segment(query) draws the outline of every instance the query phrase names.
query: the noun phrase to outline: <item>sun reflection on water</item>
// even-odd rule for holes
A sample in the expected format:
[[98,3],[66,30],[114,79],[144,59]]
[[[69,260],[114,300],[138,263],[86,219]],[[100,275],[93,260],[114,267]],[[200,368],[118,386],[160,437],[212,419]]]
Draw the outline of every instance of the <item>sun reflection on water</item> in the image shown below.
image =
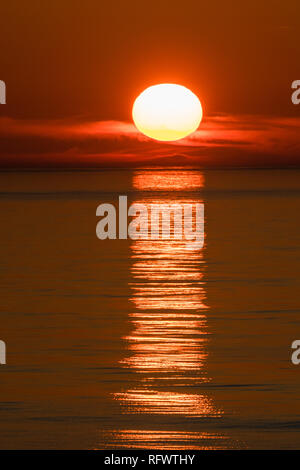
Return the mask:
[[[221,434],[217,433],[201,432],[179,431],[172,430],[168,431],[154,430],[126,429],[118,431],[112,432],[110,436],[110,444],[106,448],[115,448],[115,442],[122,442],[122,448],[133,449],[147,449],[170,450],[175,450],[179,451],[184,450],[207,450],[217,450],[232,447],[228,439]],[[199,447],[199,443],[201,443],[201,447]]]
[[[121,366],[136,374],[135,386],[115,394],[115,398],[121,404],[123,413],[134,414],[181,416],[185,417],[218,418],[222,417],[222,411],[217,409],[212,400],[200,387],[210,381],[206,368],[210,332],[207,323],[207,314],[209,307],[206,303],[205,282],[203,276],[205,268],[205,261],[203,250],[186,251],[185,240],[166,240],[136,239],[131,243],[131,279],[130,286],[132,311],[129,316],[132,329],[124,339],[128,354],[121,362]],[[190,171],[164,171],[157,179],[157,172],[140,171],[135,173],[133,180],[133,187],[140,192],[155,191],[155,197],[143,196],[134,202],[150,205],[154,203],[169,204],[181,202],[194,204],[203,202],[200,196],[195,191],[203,186],[204,180],[202,173]],[[149,431],[148,438],[157,441],[160,431]],[[132,438],[123,431],[122,439],[125,447]],[[209,439],[209,435],[199,434],[200,443],[202,438]],[[137,438],[136,446],[145,448]],[[179,191],[184,191],[184,196],[180,196]],[[136,436],[141,436],[135,430]]]

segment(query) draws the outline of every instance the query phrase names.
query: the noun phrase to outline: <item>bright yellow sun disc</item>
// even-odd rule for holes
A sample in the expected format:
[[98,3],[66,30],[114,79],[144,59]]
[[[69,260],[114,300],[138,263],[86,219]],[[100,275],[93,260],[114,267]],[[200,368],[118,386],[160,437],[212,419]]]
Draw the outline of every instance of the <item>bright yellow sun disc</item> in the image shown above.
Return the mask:
[[202,107],[200,101],[196,95],[184,86],[173,84],[158,84],[150,87],[143,91],[136,99],[133,106],[132,114],[134,122],[139,131],[151,138],[162,141],[173,141],[181,139],[193,133],[198,127],[202,119]]

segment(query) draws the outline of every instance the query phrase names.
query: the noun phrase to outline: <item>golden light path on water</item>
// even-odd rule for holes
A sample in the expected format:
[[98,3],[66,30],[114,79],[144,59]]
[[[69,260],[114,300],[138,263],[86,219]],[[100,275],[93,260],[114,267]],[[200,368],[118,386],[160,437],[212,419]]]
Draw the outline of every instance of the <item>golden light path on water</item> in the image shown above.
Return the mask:
[[[208,355],[209,331],[207,323],[207,313],[210,307],[206,304],[205,285],[203,278],[204,260],[203,250],[186,250],[186,240],[163,240],[137,239],[131,243],[131,296],[132,312],[130,313],[131,331],[124,339],[129,354],[121,362],[121,366],[137,374],[137,386],[115,394],[115,399],[119,401],[123,413],[138,414],[209,418],[218,418],[222,416],[222,411],[216,408],[211,398],[203,390],[200,394],[191,392],[195,386],[200,386],[210,381],[206,371],[206,363]],[[150,209],[150,204],[195,203],[203,203],[202,199],[193,193],[204,185],[204,179],[202,173],[190,171],[163,171],[157,178],[157,172],[140,171],[135,173],[133,181],[134,189],[142,193],[142,197],[133,202],[145,204]],[[173,430],[163,432],[157,430],[121,430],[116,438],[125,447],[129,446],[145,448],[148,440],[150,448],[155,441],[155,448],[205,448],[210,448],[210,440],[221,442],[224,436],[211,435],[206,432],[193,433]],[[191,197],[187,196],[187,190],[193,191]]]
[[[124,430],[110,434],[111,436],[112,442],[122,442],[122,448],[137,449],[148,449],[171,450],[175,450],[179,451],[184,450],[216,450],[226,448],[228,444],[228,439],[224,436],[217,433],[199,432],[179,431],[169,430],[171,431],[149,430]],[[199,442],[201,442],[201,446],[199,446]]]

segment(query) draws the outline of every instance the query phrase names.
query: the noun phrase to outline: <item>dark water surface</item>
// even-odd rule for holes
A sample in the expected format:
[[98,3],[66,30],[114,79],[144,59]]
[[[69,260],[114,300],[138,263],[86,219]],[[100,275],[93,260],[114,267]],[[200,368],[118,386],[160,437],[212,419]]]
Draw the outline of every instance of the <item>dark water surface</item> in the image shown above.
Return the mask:
[[[157,170],[75,172],[0,173],[1,245],[1,319],[0,338],[7,343],[7,365],[0,366],[0,448],[84,448],[101,449],[146,448],[171,449],[300,448],[300,366],[291,364],[291,343],[300,337],[300,172],[295,170],[207,171],[174,169]],[[184,242],[179,240],[99,240],[96,236],[96,207],[102,203],[113,203],[117,208],[119,195],[128,195],[129,203],[203,203],[205,210],[205,247],[201,250],[187,251]]]

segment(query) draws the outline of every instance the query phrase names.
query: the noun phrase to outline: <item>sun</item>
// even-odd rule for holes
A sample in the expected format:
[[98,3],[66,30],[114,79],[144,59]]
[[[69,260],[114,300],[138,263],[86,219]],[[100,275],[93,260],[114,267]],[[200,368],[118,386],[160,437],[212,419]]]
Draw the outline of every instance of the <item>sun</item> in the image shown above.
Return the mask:
[[151,86],[143,91],[135,100],[132,111],[133,120],[138,130],[145,135],[153,139],[161,141],[175,141],[183,138],[191,134],[198,128],[203,116],[202,107],[200,101],[196,95],[186,87],[176,84],[165,83]]

